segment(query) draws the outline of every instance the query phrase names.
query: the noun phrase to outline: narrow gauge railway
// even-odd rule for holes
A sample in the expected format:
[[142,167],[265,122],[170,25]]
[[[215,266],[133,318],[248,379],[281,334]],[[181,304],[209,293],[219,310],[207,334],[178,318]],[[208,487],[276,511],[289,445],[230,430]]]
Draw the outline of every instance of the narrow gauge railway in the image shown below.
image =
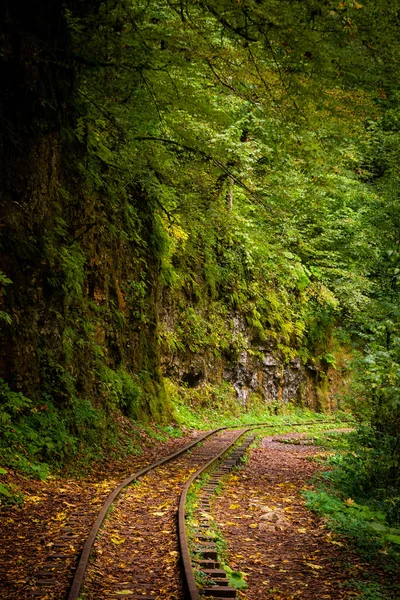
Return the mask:
[[[227,583],[218,568],[217,559],[210,545],[200,533],[198,541],[204,547],[194,549],[199,562],[192,566],[185,528],[185,498],[191,482],[221,458],[249,429],[275,426],[270,424],[258,424],[238,431],[219,428],[203,435],[178,451],[142,469],[129,477],[111,493],[100,511],[82,550],[71,586],[67,596],[68,600],[100,600],[114,598],[179,600],[187,598],[197,600],[200,596],[194,580],[193,567],[205,571],[212,583],[213,589],[205,589],[200,592],[212,597],[234,597],[236,593],[226,587]],[[40,588],[33,591],[33,597],[61,600],[62,596],[56,594],[57,571],[66,559],[71,558],[62,547],[54,553],[46,566],[48,571],[43,573]],[[251,441],[246,441],[227,460],[201,497],[200,508],[207,509],[207,498],[217,484],[217,478],[235,465]],[[65,535],[65,546],[71,543],[75,534],[73,526]],[[288,426],[311,425],[316,422],[290,423]],[[179,545],[176,519],[179,503]],[[139,479],[140,486],[130,485]],[[99,531],[102,524],[109,512],[103,528]],[[76,517],[85,518],[85,513],[80,514]]]
[[218,429],[195,438],[190,442],[165,457],[150,464],[143,463],[140,469],[128,477],[119,485],[115,488],[109,488],[108,495],[102,498],[97,489],[88,490],[88,503],[75,502],[71,493],[61,494],[66,497],[64,504],[69,508],[60,515],[58,511],[54,516],[55,520],[60,516],[58,533],[49,537],[38,538],[38,542],[48,547],[46,558],[38,563],[37,568],[33,567],[27,585],[20,586],[20,593],[19,597],[28,599],[49,600],[63,600],[71,593],[76,595],[77,583],[79,588],[95,538],[108,510],[121,491],[127,485],[145,473],[163,463],[173,459],[188,451],[208,436],[218,431]]
[[[185,579],[186,597],[192,600],[200,600],[201,596],[212,598],[236,598],[236,589],[229,586],[225,571],[220,568],[217,545],[210,532],[210,498],[219,485],[221,478],[230,472],[239,462],[254,439],[255,435],[247,435],[241,445],[235,447],[233,451],[227,453],[223,451],[197,470],[189,479],[184,486],[180,499],[178,515],[179,540]],[[194,514],[197,526],[190,541],[186,527],[186,504],[187,494],[191,486],[200,476],[209,471],[213,470],[211,478],[202,487],[201,493],[196,501]],[[244,436],[250,429],[246,429],[238,434],[230,446],[231,448],[238,439]],[[201,576],[203,581],[199,588],[195,577],[195,569]],[[224,455],[224,460],[220,462],[219,459]]]
[[[109,517],[95,546],[95,560],[89,564],[86,575],[84,589],[84,598],[90,600],[127,597],[133,600],[141,599],[160,598],[179,600],[187,597],[184,591],[184,583],[179,566],[179,548],[176,527],[176,516],[180,494],[190,475],[208,464],[223,453],[243,434],[243,430],[223,430],[212,435],[193,451],[153,470],[141,479],[140,485],[128,487],[115,505],[113,512]],[[70,600],[75,597],[70,595]]]

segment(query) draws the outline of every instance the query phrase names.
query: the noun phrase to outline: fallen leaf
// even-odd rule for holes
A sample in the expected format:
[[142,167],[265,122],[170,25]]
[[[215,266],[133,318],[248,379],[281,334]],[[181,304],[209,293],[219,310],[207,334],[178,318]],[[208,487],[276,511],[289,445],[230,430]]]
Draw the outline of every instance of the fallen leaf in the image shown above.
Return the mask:
[[117,545],[119,545],[125,542],[126,540],[126,538],[122,538],[116,535],[115,536],[111,536],[111,542]]
[[323,566],[318,565],[307,562],[305,562],[306,565],[315,570],[323,569]]

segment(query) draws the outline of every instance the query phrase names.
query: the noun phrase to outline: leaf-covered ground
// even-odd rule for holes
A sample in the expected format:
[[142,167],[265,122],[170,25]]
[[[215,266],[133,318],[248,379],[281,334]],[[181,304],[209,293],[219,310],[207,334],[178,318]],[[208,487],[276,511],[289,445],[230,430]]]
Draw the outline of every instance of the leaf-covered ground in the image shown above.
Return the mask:
[[200,447],[174,461],[151,472],[140,480],[137,485],[128,487],[115,504],[114,509],[104,526],[94,548],[94,558],[89,567],[85,583],[85,599],[92,600],[107,598],[145,598],[150,597],[156,600],[175,600],[184,599],[182,578],[179,560],[179,549],[177,533],[177,512],[181,491],[190,474],[227,445],[238,432],[224,431],[212,438],[205,440]]
[[[131,456],[121,461],[112,461],[93,471],[86,477],[74,477],[66,478],[50,477],[44,481],[36,481],[9,471],[7,475],[7,484],[13,484],[23,493],[25,498],[23,507],[1,507],[0,520],[0,599],[5,600],[21,600],[35,597],[47,600],[59,600],[64,598],[77,558],[85,539],[107,495],[129,474],[188,443],[190,438],[172,439],[167,442],[161,443],[143,434],[142,439],[143,454],[139,457]],[[61,554],[59,558],[48,558],[53,554]],[[194,431],[190,437],[197,435]]]
[[[213,503],[213,514],[228,545],[228,562],[231,569],[243,572],[248,586],[246,590],[238,592],[239,597],[248,600],[264,599],[279,600],[347,600],[362,596],[360,589],[365,585],[373,586],[388,580],[388,575],[376,568],[371,567],[349,548],[344,539],[329,532],[324,521],[306,509],[301,490],[310,489],[309,480],[321,466],[309,458],[320,451],[308,445],[291,445],[278,442],[272,437],[266,437],[259,448],[252,451],[250,459],[240,474],[231,474],[223,493]],[[399,599],[395,592],[388,591],[386,596],[374,595],[367,598]],[[400,583],[400,577],[391,574],[391,590]],[[302,434],[291,434],[284,437],[298,437]]]
[[[252,450],[249,461],[241,471],[230,476],[221,495],[215,499],[212,510],[228,546],[227,562],[232,569],[243,572],[248,587],[237,595],[244,600],[266,599],[277,600],[349,600],[356,597],[389,600],[398,600],[395,589],[400,583],[400,575],[390,574],[391,587],[387,588],[388,576],[376,566],[372,567],[351,550],[344,539],[329,532],[324,521],[306,509],[301,490],[310,488],[309,480],[321,466],[309,459],[320,450],[307,444],[290,445],[276,440],[284,438],[297,438],[302,435],[294,433],[278,437],[265,437],[259,447]],[[60,600],[64,597],[82,544],[105,497],[127,474],[187,443],[187,438],[157,444],[152,440],[142,456],[111,463],[86,478],[51,478],[44,482],[34,481],[11,473],[11,479],[25,494],[25,507],[2,508],[0,520],[0,597],[5,600],[40,598],[44,600]],[[98,539],[87,582],[86,597],[93,598],[147,596],[175,600],[181,597],[181,577],[177,565],[178,551],[175,520],[178,495],[188,467],[195,468],[187,457],[146,477],[116,504]],[[362,596],[362,587],[380,584],[386,595]],[[48,559],[53,554],[61,554],[59,558]],[[168,479],[161,479],[168,470]]]

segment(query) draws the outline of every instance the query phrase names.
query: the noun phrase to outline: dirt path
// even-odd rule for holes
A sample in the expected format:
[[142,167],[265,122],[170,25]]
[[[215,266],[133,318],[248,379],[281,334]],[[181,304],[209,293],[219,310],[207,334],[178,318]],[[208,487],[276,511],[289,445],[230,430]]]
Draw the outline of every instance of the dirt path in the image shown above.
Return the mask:
[[[234,570],[245,572],[248,588],[237,596],[247,600],[329,600],[349,600],[361,595],[354,590],[353,580],[362,580],[369,568],[358,556],[347,548],[345,541],[329,533],[322,520],[306,509],[301,491],[310,487],[307,483],[320,466],[309,459],[320,450],[308,445],[279,443],[277,439],[298,437],[302,434],[264,438],[260,447],[252,451],[250,459],[239,475],[231,475],[223,493],[214,501],[212,513],[216,519],[228,545],[229,566]],[[375,572],[371,575],[379,579],[382,573]]]

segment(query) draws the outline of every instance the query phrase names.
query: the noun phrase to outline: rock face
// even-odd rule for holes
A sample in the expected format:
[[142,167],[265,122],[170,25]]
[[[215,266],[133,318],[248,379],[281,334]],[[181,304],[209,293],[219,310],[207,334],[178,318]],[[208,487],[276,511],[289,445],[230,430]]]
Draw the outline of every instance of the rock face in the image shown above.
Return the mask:
[[[298,356],[288,362],[280,357],[273,340],[269,343],[257,344],[251,331],[240,317],[236,316],[232,321],[231,333],[233,338],[240,336],[242,347],[233,358],[228,352],[216,356],[211,350],[198,353],[191,352],[184,348],[177,352],[161,354],[163,374],[192,388],[198,388],[208,383],[217,384],[226,381],[230,383],[236,392],[237,402],[244,407],[249,407],[255,395],[267,404],[291,402],[295,404],[314,409],[322,409],[319,386],[319,374],[315,368],[304,365]],[[171,312],[168,312],[168,326],[171,330],[177,325],[171,321]]]
[[241,404],[246,405],[250,392],[259,393],[266,402],[280,401],[284,403],[291,401],[301,401],[301,385],[305,374],[299,358],[297,358],[286,364],[274,357],[271,351],[259,346],[256,356],[248,351],[244,351],[240,354],[238,362],[225,370],[225,378],[232,383]]
[[172,362],[165,356],[163,361],[165,375],[181,381],[189,387],[199,387],[207,383],[219,383],[223,380],[230,382],[236,392],[238,402],[244,407],[248,406],[251,401],[251,394],[257,394],[267,403],[279,402],[284,403],[290,402],[312,408],[318,408],[317,397],[309,370],[296,358],[287,364],[275,358],[270,352],[260,349],[256,357],[246,350],[241,353],[236,363],[230,364],[222,359],[216,360],[207,360],[203,357],[193,356],[188,361],[188,356],[180,361],[176,356]]

